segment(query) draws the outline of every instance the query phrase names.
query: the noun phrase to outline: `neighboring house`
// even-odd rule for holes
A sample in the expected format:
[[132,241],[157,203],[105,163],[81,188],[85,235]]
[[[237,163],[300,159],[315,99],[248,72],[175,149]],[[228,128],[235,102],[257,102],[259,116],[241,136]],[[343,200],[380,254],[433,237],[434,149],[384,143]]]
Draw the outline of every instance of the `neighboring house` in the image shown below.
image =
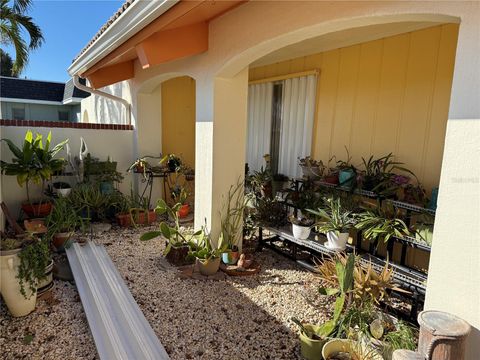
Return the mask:
[[[426,309],[441,309],[464,317],[475,328],[466,347],[471,360],[480,353],[480,221],[480,162],[480,66],[480,2],[332,1],[135,1],[129,0],[86,46],[69,68],[70,75],[88,79],[91,86],[122,98],[123,103],[109,99],[89,104],[96,118],[104,119],[110,114],[128,111],[135,128],[137,155],[184,152],[195,161],[195,227],[206,222],[214,239],[219,233],[223,199],[230,186],[243,177],[246,159],[256,168],[261,167],[263,154],[270,151],[278,169],[293,177],[298,174],[297,156],[311,155],[327,164],[331,156],[346,157],[344,146],[348,146],[355,165],[371,155],[378,157],[392,152],[424,181],[429,188],[440,186],[426,297]],[[109,122],[124,121],[109,117]]]
[[0,115],[1,120],[2,119],[45,121],[57,121],[80,122],[81,100],[89,96],[90,94],[75,88],[72,79],[66,83],[15,78],[2,76],[0,79],[0,100],[1,104]]

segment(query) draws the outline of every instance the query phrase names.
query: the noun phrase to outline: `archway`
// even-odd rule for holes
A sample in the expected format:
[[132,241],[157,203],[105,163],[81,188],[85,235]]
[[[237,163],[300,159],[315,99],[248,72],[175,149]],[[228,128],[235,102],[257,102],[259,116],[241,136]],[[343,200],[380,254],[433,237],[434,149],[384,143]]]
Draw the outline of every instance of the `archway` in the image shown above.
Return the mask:
[[147,155],[152,157],[150,161],[151,165],[158,166],[158,159],[152,158],[163,156],[168,154],[180,158],[181,166],[177,169],[177,173],[169,175],[159,181],[154,181],[152,196],[152,203],[162,196],[168,203],[172,203],[180,199],[180,193],[183,188],[188,196],[186,202],[194,206],[194,180],[195,156],[195,80],[191,77],[178,74],[163,74],[141,84],[137,93],[137,133],[139,158]]

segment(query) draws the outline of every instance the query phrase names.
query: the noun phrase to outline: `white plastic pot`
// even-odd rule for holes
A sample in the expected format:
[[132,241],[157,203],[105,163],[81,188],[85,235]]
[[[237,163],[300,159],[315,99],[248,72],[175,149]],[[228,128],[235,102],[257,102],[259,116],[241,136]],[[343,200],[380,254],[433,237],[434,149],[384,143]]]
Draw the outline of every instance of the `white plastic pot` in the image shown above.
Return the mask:
[[66,197],[71,193],[72,189],[70,188],[61,188],[56,190],[58,194],[62,196],[62,197]]
[[310,227],[293,224],[292,225],[292,231],[294,238],[302,240],[307,240],[310,234],[311,230],[311,228]]
[[331,249],[339,250],[341,251],[345,250],[347,242],[349,237],[349,233],[339,233],[332,231],[331,231],[326,234],[328,240],[328,244]]
[[27,296],[27,299],[21,294],[19,280],[17,279],[18,269],[20,263],[20,259],[17,254],[20,252],[20,248],[14,250],[4,251],[0,252],[0,292],[4,300],[11,315],[15,317],[19,317],[27,315],[35,309],[37,295],[35,291],[34,295],[29,287],[29,284],[24,284],[25,291]]

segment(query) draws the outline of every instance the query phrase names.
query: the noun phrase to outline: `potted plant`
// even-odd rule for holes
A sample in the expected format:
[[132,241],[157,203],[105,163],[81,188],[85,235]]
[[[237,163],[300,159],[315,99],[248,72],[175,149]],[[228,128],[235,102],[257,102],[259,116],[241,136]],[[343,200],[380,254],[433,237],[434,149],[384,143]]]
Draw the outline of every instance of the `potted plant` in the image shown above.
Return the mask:
[[326,209],[320,208],[313,210],[309,209],[308,211],[318,217],[318,221],[315,225],[317,230],[322,233],[326,234],[328,242],[327,245],[330,249],[341,251],[345,250],[349,235],[349,231],[355,224],[355,217],[352,212],[343,208],[340,198],[330,198],[325,201],[326,205]]
[[84,225],[84,220],[75,210],[70,204],[68,200],[64,198],[58,198],[55,202],[52,212],[46,217],[46,224],[48,228],[47,237],[52,243],[57,251],[63,251],[65,244],[72,236],[76,229],[80,228],[83,229]]
[[263,165],[260,170],[253,173],[250,177],[249,181],[255,192],[259,196],[263,197],[272,198],[273,197],[272,176],[271,172],[268,166],[263,169]]
[[213,246],[210,235],[205,226],[195,234],[194,239],[189,242],[189,248],[188,257],[195,259],[199,270],[202,275],[209,276],[213,275],[218,271],[220,264],[220,255],[225,252],[227,248],[226,244],[222,242],[221,237],[219,240],[218,246]]
[[170,172],[179,172],[181,169],[182,162],[180,158],[174,154],[168,154],[163,157],[160,161],[161,164],[165,162]]
[[339,185],[347,188],[351,189],[355,186],[356,182],[357,170],[355,166],[351,162],[351,157],[349,153],[348,148],[345,147],[347,154],[347,160],[341,160],[337,161],[337,165],[339,180]]
[[[155,212],[160,215],[166,214],[173,222],[173,226],[171,226],[165,221],[161,222],[158,230],[150,231],[143,234],[140,239],[143,241],[147,241],[158,237],[163,236],[167,241],[166,247],[163,254],[171,264],[179,266],[187,263],[186,258],[189,252],[189,244],[190,236],[181,231],[180,226],[178,212],[181,206],[180,202],[171,207],[162,199],[158,200]],[[200,233],[196,233],[191,236],[199,234]]]
[[82,183],[73,188],[71,193],[67,199],[70,204],[79,214],[84,219],[88,218],[92,222],[104,220],[107,215],[107,210],[110,206],[111,196],[102,194],[97,184],[87,183]]
[[425,212],[416,217],[414,225],[412,227],[413,232],[414,230],[416,240],[421,243],[423,243],[431,247],[433,238],[433,233],[435,216]]
[[314,160],[311,156],[307,156],[304,158],[298,158],[299,162],[299,166],[301,167],[303,175],[305,178],[310,179],[318,178],[322,177],[324,173],[325,167],[322,161],[320,160],[321,161]]
[[57,182],[53,182],[52,186],[55,192],[61,196],[65,197],[69,195],[72,189],[69,183],[59,181]]
[[310,235],[311,229],[314,224],[314,220],[303,216],[297,217],[293,215],[292,215],[288,218],[292,225],[292,231],[294,238],[302,240],[307,240]]
[[401,237],[411,235],[405,223],[401,218],[399,211],[391,206],[380,207],[380,206],[373,209],[364,211],[358,214],[358,220],[355,226],[358,230],[362,230],[363,237],[371,241],[375,241],[380,239],[386,242],[392,237]]
[[33,237],[20,239],[14,239],[5,237],[2,232],[0,251],[0,259],[1,277],[0,290],[3,298],[12,316],[18,317],[27,315],[35,309],[37,288],[38,281],[45,277],[45,270],[50,260],[50,256],[47,243]]
[[235,185],[230,186],[227,196],[227,198],[224,202],[221,217],[221,229],[219,242],[226,245],[226,251],[222,255],[222,261],[226,264],[233,265],[237,263],[240,255],[238,244],[241,239],[243,218],[248,199],[244,195],[244,184],[240,181]]
[[44,193],[46,181],[50,180],[53,174],[61,171],[65,164],[65,160],[61,158],[53,159],[61,151],[68,140],[62,142],[50,149],[51,137],[51,131],[48,135],[44,145],[42,135],[37,133],[35,138],[29,129],[25,135],[24,142],[22,148],[17,147],[10,139],[3,139],[7,144],[14,156],[11,163],[1,161],[0,166],[2,174],[16,176],[18,184],[22,187],[25,185],[27,196],[27,202],[22,204],[22,210],[30,217],[44,217],[51,211],[52,205],[49,200],[32,201],[30,197],[30,187],[31,182],[41,186],[41,192]]
[[307,360],[316,360],[322,358],[322,350],[330,335],[332,335],[337,327],[345,306],[351,303],[353,283],[353,271],[355,263],[355,257],[352,253],[344,263],[338,260],[336,262],[336,279],[338,279],[338,286],[334,288],[320,288],[319,293],[323,295],[337,295],[334,305],[334,311],[333,318],[320,325],[316,326],[311,324],[303,324],[295,318],[292,319],[300,328],[301,353]]
[[178,185],[175,185],[171,192],[171,196],[174,202],[174,204],[180,203],[181,205],[178,211],[178,215],[180,219],[186,218],[189,215],[190,211],[190,206],[187,201],[188,195],[189,195],[187,191],[182,187]]

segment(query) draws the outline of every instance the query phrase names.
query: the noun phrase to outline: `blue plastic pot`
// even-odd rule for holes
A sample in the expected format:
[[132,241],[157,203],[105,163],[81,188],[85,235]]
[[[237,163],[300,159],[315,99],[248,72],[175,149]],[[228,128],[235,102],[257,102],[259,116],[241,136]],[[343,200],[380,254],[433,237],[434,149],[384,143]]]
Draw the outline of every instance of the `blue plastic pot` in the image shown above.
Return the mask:
[[354,187],[356,174],[355,173],[352,169],[344,169],[339,171],[339,185],[350,188]]

